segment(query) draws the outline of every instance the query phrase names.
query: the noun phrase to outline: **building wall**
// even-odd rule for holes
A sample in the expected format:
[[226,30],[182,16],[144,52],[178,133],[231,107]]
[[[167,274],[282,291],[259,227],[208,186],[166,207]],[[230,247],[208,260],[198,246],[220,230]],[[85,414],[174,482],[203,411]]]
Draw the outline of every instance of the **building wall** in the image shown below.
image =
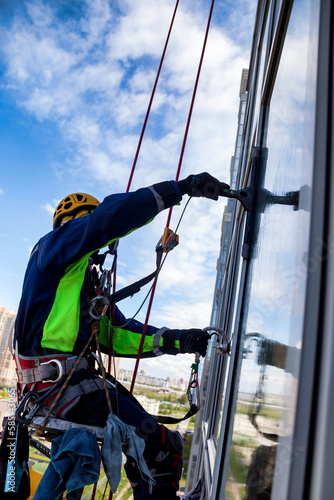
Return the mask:
[[153,415],[157,415],[159,412],[160,402],[154,399],[150,398],[148,398],[144,395],[138,395],[136,398],[143,407],[147,412]]

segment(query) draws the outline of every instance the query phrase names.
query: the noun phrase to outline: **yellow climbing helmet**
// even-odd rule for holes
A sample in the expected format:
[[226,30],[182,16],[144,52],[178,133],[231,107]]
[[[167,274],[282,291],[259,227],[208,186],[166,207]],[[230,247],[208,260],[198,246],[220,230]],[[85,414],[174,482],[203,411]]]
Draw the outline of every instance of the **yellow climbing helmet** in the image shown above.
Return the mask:
[[53,229],[60,227],[60,226],[64,219],[70,216],[74,218],[79,215],[79,212],[83,212],[80,216],[92,212],[100,203],[96,198],[88,194],[84,193],[74,193],[65,197],[58,205],[55,210],[53,217]]

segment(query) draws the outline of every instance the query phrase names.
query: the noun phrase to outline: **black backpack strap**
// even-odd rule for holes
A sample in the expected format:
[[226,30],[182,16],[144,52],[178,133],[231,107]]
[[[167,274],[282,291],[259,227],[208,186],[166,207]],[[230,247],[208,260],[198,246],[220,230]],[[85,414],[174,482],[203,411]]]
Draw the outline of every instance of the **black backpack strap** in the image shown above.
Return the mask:
[[164,424],[174,424],[188,419],[199,411],[199,407],[197,405],[193,404],[190,407],[189,411],[183,417],[179,418],[172,417],[160,415],[156,416],[152,415],[149,415],[159,423]]
[[110,304],[114,304],[128,297],[132,296],[141,290],[142,287],[151,281],[155,278],[157,274],[159,269],[157,268],[154,272],[138,281],[131,284],[107,296],[108,300],[109,300]]
[[118,302],[139,292],[143,286],[147,284],[151,281],[156,277],[160,270],[161,260],[162,260],[163,248],[156,247],[156,267],[155,271],[143,278],[134,283],[123,288],[107,296],[107,298],[110,304],[115,304]]

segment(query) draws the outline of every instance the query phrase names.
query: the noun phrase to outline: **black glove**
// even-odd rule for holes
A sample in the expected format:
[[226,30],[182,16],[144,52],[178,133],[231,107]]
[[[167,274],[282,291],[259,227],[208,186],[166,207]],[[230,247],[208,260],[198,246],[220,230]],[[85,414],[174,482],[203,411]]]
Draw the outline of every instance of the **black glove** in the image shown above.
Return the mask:
[[177,182],[182,194],[187,194],[193,197],[204,197],[215,200],[218,200],[219,195],[224,195],[226,190],[228,190],[230,186],[228,184],[221,182],[206,172],[203,173],[189,176],[185,179]]
[[190,329],[186,330],[181,333],[180,342],[180,353],[194,353],[199,352],[201,356],[205,357],[207,348],[208,341],[210,337],[208,333],[203,331],[199,329]]

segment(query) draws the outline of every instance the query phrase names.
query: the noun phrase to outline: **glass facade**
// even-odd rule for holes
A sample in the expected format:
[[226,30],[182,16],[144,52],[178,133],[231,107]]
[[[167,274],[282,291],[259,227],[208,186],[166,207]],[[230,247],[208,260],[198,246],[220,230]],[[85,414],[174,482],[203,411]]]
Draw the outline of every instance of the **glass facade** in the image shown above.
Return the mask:
[[[307,196],[312,187],[313,132],[315,120],[316,74],[317,61],[312,50],[311,25],[318,16],[318,10],[311,7],[311,1],[299,1],[294,3],[288,28],[271,97],[269,113],[264,114],[266,136],[258,134],[259,145],[267,148],[268,159],[264,168],[263,194],[258,201],[259,224],[246,293],[249,295],[247,317],[242,337],[243,358],[240,367],[240,377],[229,459],[228,478],[225,491],[225,498],[235,498],[235,489],[243,499],[267,498],[286,498],[289,463],[293,460],[292,443],[301,351],[307,271],[310,218],[310,205]],[[284,204],[292,191],[291,200],[300,195],[299,207]]]
[[[330,47],[330,23],[325,37],[319,28],[326,18],[322,11],[333,12],[328,3],[320,0],[258,1],[249,69],[242,72],[239,115],[235,152],[231,164],[231,187],[237,190],[252,185],[254,197],[252,210],[248,211],[240,202],[229,200],[223,216],[221,250],[217,266],[217,277],[211,324],[223,328],[232,346],[230,356],[220,356],[211,343],[203,374],[202,399],[204,407],[197,419],[186,490],[190,490],[201,476],[206,479],[206,498],[246,500],[302,498],[304,485],[298,489],[298,477],[304,478],[310,452],[306,446],[299,445],[301,431],[309,444],[310,426],[300,425],[304,398],[308,396],[306,422],[312,421],[312,387],[307,388],[304,375],[311,338],[316,351],[317,331],[308,332],[306,323],[313,291],[311,286],[323,263],[324,242],[315,240],[313,235],[315,205],[314,178],[318,184],[315,162],[317,130],[319,121],[319,44],[321,40]],[[316,359],[310,356],[310,372],[316,369]]]

